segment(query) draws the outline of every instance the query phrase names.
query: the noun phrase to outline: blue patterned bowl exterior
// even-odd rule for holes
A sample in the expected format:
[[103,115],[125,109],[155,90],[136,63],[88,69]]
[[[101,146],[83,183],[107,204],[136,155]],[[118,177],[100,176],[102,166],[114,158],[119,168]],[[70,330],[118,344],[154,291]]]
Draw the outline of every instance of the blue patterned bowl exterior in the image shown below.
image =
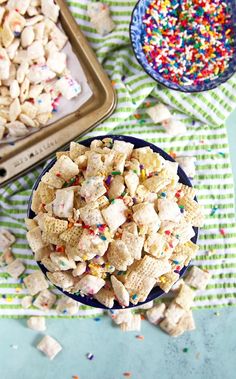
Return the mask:
[[[173,158],[156,146],[143,140],[136,138],[127,136],[115,135],[105,135],[87,139],[80,142],[82,144],[89,147],[91,143],[94,139],[112,138],[114,140],[118,140],[132,143],[137,148],[148,146],[161,155],[165,159],[174,162]],[[91,306],[96,308],[107,309],[107,308],[96,300],[88,296],[83,296],[69,293],[65,291],[58,287],[55,287],[65,295],[77,301],[86,305]],[[32,199],[33,191],[37,189],[42,177],[45,173],[49,171],[56,161],[56,159],[52,159],[49,163],[43,170],[35,183],[33,187],[31,196],[29,201],[28,212],[28,218],[33,219],[35,215],[31,208]],[[151,301],[163,295],[165,293],[159,287],[155,287],[150,293],[146,301],[138,304],[141,305]],[[178,166],[178,173],[180,180],[180,182],[191,187],[193,187],[189,179],[183,170]],[[192,243],[196,243],[198,236],[198,228],[194,228],[195,235],[192,239]],[[44,274],[46,275],[47,270],[40,262],[36,262]],[[182,277],[188,267],[184,267],[180,272],[180,277]],[[113,309],[123,309],[116,301]],[[131,308],[135,307],[131,302],[127,308]]]
[[171,89],[176,90],[183,92],[196,92],[207,91],[217,87],[228,80],[236,71],[236,0],[225,0],[225,3],[229,4],[231,12],[232,20],[232,26],[234,33],[234,55],[232,59],[229,63],[228,68],[220,75],[214,79],[208,82],[204,82],[200,85],[190,85],[186,86],[174,83],[171,81],[163,78],[162,74],[154,70],[149,64],[143,51],[142,46],[142,37],[144,30],[144,25],[142,21],[144,15],[148,7],[152,0],[139,0],[134,9],[132,14],[130,26],[130,37],[134,53],[139,63],[143,68],[146,72],[150,76],[159,83]]

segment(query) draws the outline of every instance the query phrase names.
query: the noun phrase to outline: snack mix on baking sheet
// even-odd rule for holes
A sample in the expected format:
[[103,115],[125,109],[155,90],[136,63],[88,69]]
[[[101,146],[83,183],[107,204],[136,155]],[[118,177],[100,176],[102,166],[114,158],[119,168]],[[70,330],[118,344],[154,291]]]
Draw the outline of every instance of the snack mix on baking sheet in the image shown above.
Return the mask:
[[[195,234],[193,227],[202,227],[204,218],[202,208],[194,199],[196,191],[191,187],[181,184],[177,175],[178,163],[167,161],[149,147],[135,149],[133,144],[107,138],[92,141],[90,148],[74,142],[70,144],[70,151],[57,153],[57,161],[50,170],[42,178],[37,189],[33,194],[31,209],[37,214],[33,220],[26,220],[28,242],[35,255],[35,259],[46,267],[48,279],[55,285],[71,293],[92,296],[107,307],[112,308],[115,300],[123,307],[127,307],[130,302],[135,305],[146,300],[151,290],[157,285],[167,293],[178,279],[180,270],[196,255],[199,247],[190,240]],[[34,285],[29,281],[30,294],[35,295]],[[46,289],[45,283],[40,279],[42,286],[41,291]]]
[[12,0],[4,1],[0,0],[0,25],[1,29],[0,42],[0,141],[7,137],[22,137],[29,133],[29,128],[38,128],[47,124],[52,117],[53,112],[57,112],[58,102],[61,97],[70,100],[78,95],[81,91],[81,85],[73,79],[67,67],[67,55],[62,51],[68,40],[63,31],[57,26],[60,8],[51,0]]

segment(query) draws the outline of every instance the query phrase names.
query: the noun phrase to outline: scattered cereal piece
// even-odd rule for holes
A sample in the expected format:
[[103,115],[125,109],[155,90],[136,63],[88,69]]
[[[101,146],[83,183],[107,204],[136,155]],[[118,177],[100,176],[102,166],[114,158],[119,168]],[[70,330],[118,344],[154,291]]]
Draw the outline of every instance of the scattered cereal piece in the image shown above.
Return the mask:
[[141,327],[141,316],[138,314],[133,314],[131,318],[127,323],[124,322],[120,324],[120,326],[121,330],[126,332],[129,331],[140,331]]
[[160,303],[162,304],[158,304],[153,307],[146,312],[146,316],[149,322],[150,322],[156,325],[160,323],[160,322],[164,317],[165,309],[166,307],[164,303]]
[[37,317],[33,316],[35,317],[30,317],[27,321],[27,325],[30,329],[38,331],[45,331],[46,329],[45,318],[40,316]]
[[51,292],[47,289],[41,291],[38,295],[33,303],[33,304],[35,307],[44,311],[46,311],[52,308],[52,307],[56,301],[56,295]]
[[0,231],[0,249],[3,250],[11,246],[15,241],[15,236],[6,229],[1,228]]
[[196,157],[190,156],[177,156],[175,159],[179,164],[183,170],[187,175],[188,177],[193,179],[195,177],[196,171]]
[[25,271],[25,267],[21,260],[17,259],[16,259],[7,266],[6,265],[5,271],[11,276],[16,279]]
[[189,271],[186,277],[185,278],[185,283],[197,289],[204,290],[206,287],[211,277],[211,275],[208,271],[200,269],[199,267],[195,266],[193,266]]
[[51,337],[47,335],[39,342],[38,346],[37,344],[37,349],[41,351],[51,360],[53,360],[56,356],[62,349],[62,347],[56,340]]
[[168,109],[164,104],[156,104],[155,106],[151,107],[146,110],[147,113],[155,124],[160,123],[171,118],[171,114]]
[[33,297],[28,295],[29,296],[24,296],[21,301],[21,306],[25,309],[27,309],[31,307],[33,299]]
[[68,297],[62,296],[61,299],[59,299],[57,304],[56,311],[61,314],[73,316],[74,315],[78,313],[79,307],[80,306],[78,302]]
[[48,288],[48,283],[45,278],[44,274],[41,271],[37,271],[27,276],[23,281],[28,290],[30,294],[30,295],[34,296],[35,295],[41,291]]
[[185,124],[182,122],[178,120],[171,118],[162,122],[162,125],[168,134],[172,136],[176,136],[185,134],[187,130]]

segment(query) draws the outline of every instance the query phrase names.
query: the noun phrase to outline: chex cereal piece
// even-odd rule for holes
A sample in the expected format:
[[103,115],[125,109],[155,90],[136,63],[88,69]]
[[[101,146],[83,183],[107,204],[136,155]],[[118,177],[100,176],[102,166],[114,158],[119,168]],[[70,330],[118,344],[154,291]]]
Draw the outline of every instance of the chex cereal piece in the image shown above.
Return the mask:
[[56,310],[59,314],[69,315],[72,316],[78,313],[79,308],[80,304],[76,301],[68,297],[62,295],[62,297],[58,300]]
[[46,329],[45,317],[39,316],[35,317],[34,315],[33,317],[31,317],[27,320],[27,324],[28,328],[29,328],[36,331],[45,331]]
[[177,191],[176,197],[188,196],[189,198],[194,199],[196,195],[196,191],[197,192],[195,188],[191,187],[188,186],[181,183],[179,183]]
[[195,330],[195,323],[193,318],[192,311],[188,310],[190,311],[185,311],[185,312],[177,324],[173,323],[166,318],[158,325],[161,327],[162,331],[163,330],[170,335],[174,337],[177,337],[181,335],[186,331],[190,331]]
[[87,266],[86,262],[80,262],[76,264],[76,268],[72,271],[72,274],[74,277],[82,275],[86,270]]
[[172,287],[176,282],[179,278],[179,274],[174,272],[170,272],[165,274],[160,277],[159,276],[158,283],[159,287],[166,293],[168,293]]
[[51,292],[47,289],[46,289],[42,291],[38,294],[38,295],[33,303],[34,306],[39,309],[46,311],[52,308],[52,307],[56,301],[56,295]]
[[130,299],[131,303],[136,305],[137,304],[140,302],[142,302],[146,301],[147,298],[152,289],[155,285],[156,283],[156,279],[151,277],[146,277],[134,291],[134,289],[129,290],[130,295]]
[[196,173],[196,157],[192,156],[178,156],[174,159],[176,160],[187,175],[189,177],[192,179],[195,177]]
[[112,319],[115,324],[119,325],[123,323],[129,323],[132,319],[133,315],[131,311],[128,309],[124,309],[126,310],[115,310],[111,312],[113,313],[108,313],[108,315],[110,315]]
[[208,271],[200,269],[200,268],[196,266],[192,266],[187,275],[185,278],[185,283],[188,285],[200,290],[204,290],[206,287],[211,277],[211,275]]
[[135,222],[131,221],[132,222],[128,222],[122,225],[121,229],[132,234],[136,236],[138,236],[138,231],[137,224]]
[[15,236],[6,229],[1,228],[0,231],[0,249],[3,250],[6,248],[10,247],[15,241]]
[[104,194],[106,193],[106,189],[103,182],[103,178],[101,177],[93,177],[91,176],[82,183],[80,191],[80,195],[86,199],[84,200],[88,203],[92,201],[95,201]]
[[42,204],[41,199],[37,191],[34,190],[33,192],[31,206],[32,211],[36,214],[39,212],[40,212]]
[[40,271],[37,271],[33,273],[24,278],[23,281],[28,290],[30,294],[30,295],[34,296],[35,295],[41,291],[48,288],[48,283],[45,278],[44,274]]
[[160,103],[161,104],[156,104],[155,106],[151,107],[146,110],[147,113],[155,124],[156,124],[171,118],[171,114],[168,109],[165,105]]
[[139,184],[139,178],[137,174],[132,171],[129,171],[125,176],[125,182],[130,195],[132,197],[134,196],[137,188]]
[[41,351],[51,360],[53,360],[56,356],[62,349],[62,346],[53,338],[47,335],[48,336],[43,337],[43,338],[39,343],[37,346],[37,349]]
[[168,306],[165,312],[165,317],[169,322],[173,324],[177,324],[183,315],[185,314],[186,310],[177,304],[176,303],[174,299]]
[[141,259],[143,244],[144,246],[144,237],[142,236],[138,236],[127,231],[127,229],[126,227],[122,234],[122,241],[124,242],[130,253],[133,258],[138,260]]
[[0,267],[1,267],[11,264],[15,259],[12,252],[10,248],[5,248],[7,249],[4,249],[2,254],[0,256]]
[[190,222],[193,226],[200,227],[202,227],[204,224],[204,216],[202,207],[194,200],[193,200],[187,196],[185,196],[179,199],[179,205],[183,206],[185,211],[185,218],[186,222]]
[[118,175],[113,178],[109,187],[108,192],[109,199],[114,199],[122,195],[122,194],[125,190],[124,180],[123,176],[119,175]]
[[141,327],[141,315],[139,314],[133,314],[130,321],[126,323],[126,322],[121,323],[120,326],[121,330],[125,332],[132,331],[140,331]]
[[194,292],[189,286],[184,283],[184,284],[181,285],[180,290],[176,298],[175,297],[175,302],[179,305],[186,310],[189,310],[191,307],[193,303],[194,296]]
[[159,213],[158,214],[159,217],[161,221],[168,221],[179,222],[183,216],[179,207],[177,203],[174,201],[166,199],[158,199],[157,204]]
[[78,292],[79,291],[83,294],[88,295],[92,295],[98,293],[99,290],[105,285],[105,281],[102,279],[98,277],[88,274],[89,275],[85,275],[78,283],[77,282],[74,289],[73,290],[74,292]]
[[60,234],[64,232],[67,229],[68,225],[68,221],[64,220],[62,220],[49,216],[45,214],[44,219],[44,230],[49,234]]
[[25,223],[26,226],[28,231],[29,231],[37,227],[37,224],[35,220],[27,218],[24,219]]
[[176,136],[181,135],[186,133],[187,129],[184,123],[178,120],[173,118],[169,118],[169,119],[163,121],[162,124],[162,125],[167,133],[172,136]]
[[12,277],[16,279],[25,271],[25,267],[21,260],[19,259],[17,259],[15,260],[7,266],[6,265],[5,271]]
[[191,225],[191,224],[183,222],[184,223],[179,224],[178,223],[176,227],[174,227],[173,234],[177,235],[180,244],[184,244],[188,242],[195,236],[195,232]]
[[[82,257],[85,256],[91,256],[90,260],[92,258],[96,255],[103,256],[107,250],[108,246],[108,242],[106,238],[106,240],[101,239],[98,234],[90,234],[89,230],[85,229],[80,239],[78,245],[74,247],[80,250],[80,254]],[[68,247],[68,252],[70,256],[70,253],[69,249]]]
[[105,220],[105,221],[111,230],[114,231],[126,221],[127,217],[127,211],[128,209],[124,203],[122,199],[117,199],[106,208],[104,210],[103,208],[101,212]]
[[87,225],[91,225],[104,224],[104,220],[102,216],[101,211],[97,208],[98,204],[95,202],[93,202],[88,204],[84,207],[80,208],[80,217],[85,224]]
[[40,261],[44,258],[49,256],[52,250],[52,247],[49,245],[50,246],[46,246],[41,249],[36,251],[34,255],[36,261]]
[[175,334],[175,333],[177,326],[175,323],[171,323],[167,318],[164,318],[159,324],[159,326],[163,331],[172,336],[176,335]]
[[184,280],[182,279],[180,279],[172,286],[171,291],[176,296],[180,290],[181,286],[184,284]]
[[83,230],[81,227],[77,226],[73,226],[73,227],[67,229],[62,233],[60,234],[60,238],[67,243],[68,243],[73,246],[77,244],[78,243],[81,236],[83,232]]
[[61,246],[65,245],[65,241],[62,240],[58,234],[52,233],[42,232],[42,237],[43,241],[46,245],[51,244]]
[[41,260],[42,265],[49,271],[51,272],[60,271],[60,267],[56,264],[55,265],[55,261],[54,263],[49,256],[45,256],[47,257],[43,257]]
[[110,33],[115,27],[115,25],[111,17],[110,18],[110,13],[108,5],[103,3],[98,2],[96,3],[89,3],[87,8],[90,19],[92,25],[97,31],[97,32],[103,36]]
[[[49,171],[41,178],[41,182],[42,182],[54,188],[58,188],[58,189],[62,188],[62,187],[64,183],[65,182],[63,178]],[[33,209],[31,205],[32,211]]]
[[144,181],[143,184],[149,191],[154,192],[156,193],[160,191],[168,185],[171,181],[169,178],[166,178],[158,176],[152,176]]
[[69,258],[67,255],[62,253],[58,254],[57,252],[54,252],[50,254],[50,258],[53,264],[55,264],[56,267],[59,267],[60,270],[63,271],[76,268],[76,265],[73,259]]
[[26,233],[26,237],[30,247],[34,253],[46,246],[46,243],[43,241],[41,229],[38,225],[36,228],[30,230]]
[[118,301],[120,305],[125,307],[129,305],[129,294],[124,285],[113,275],[111,277],[111,282],[116,298]]
[[131,271],[127,277],[125,284],[126,288],[130,290],[134,290],[135,292],[135,288],[139,288],[145,278],[154,278],[156,279],[167,272],[170,271],[170,265],[167,259],[158,260],[153,257],[146,255],[142,258],[142,259],[137,262],[136,267],[133,271]]
[[95,299],[97,300],[106,307],[108,308],[112,308],[114,305],[114,299],[115,301],[114,293],[110,290],[103,288],[101,288],[94,296]]
[[133,207],[134,209],[133,218],[135,222],[139,225],[154,224],[154,223],[160,226],[160,220],[154,208],[153,204],[147,203],[142,203],[144,204],[139,204],[139,207],[135,206]]
[[70,149],[69,154],[70,158],[74,161],[80,156],[84,154],[88,149],[88,148],[80,144],[75,142],[71,142],[70,145]]
[[161,258],[163,255],[163,250],[165,243],[166,245],[166,240],[164,236],[162,234],[158,233],[154,233],[154,234],[149,235],[146,240],[144,246],[144,250],[151,255],[157,258]]
[[140,304],[137,308],[136,306],[136,309],[147,310],[151,309],[154,305],[154,301],[150,301],[145,303],[141,305]]
[[56,196],[54,200],[53,201],[53,211],[54,215],[63,218],[71,218],[73,214],[74,194],[73,188],[72,190],[68,190],[58,189],[56,192]]
[[191,260],[195,258],[197,253],[199,249],[198,245],[195,244],[191,241],[189,241],[183,244],[180,244],[176,246],[174,252],[176,257],[176,259],[178,255],[182,255],[186,257],[185,258],[184,265],[187,266]]
[[128,142],[123,141],[115,140],[113,145],[112,150],[116,150],[114,151],[125,154],[126,158],[128,159],[130,158],[133,151],[134,145]]
[[164,314],[165,312],[166,306],[164,303],[160,303],[151,308],[152,309],[147,310],[146,315],[148,321],[156,325],[160,323],[160,321],[164,318]]
[[54,285],[59,287],[65,290],[73,286],[74,282],[74,278],[73,277],[70,273],[64,272],[47,272],[47,276],[48,278]]
[[127,247],[125,243],[121,240],[116,240],[112,242],[111,242],[109,246],[107,256],[110,263],[118,270],[124,271],[128,268],[126,267],[132,264],[134,259]]
[[172,335],[175,337],[182,335],[185,331],[191,331],[196,329],[195,323],[193,317],[192,311],[190,309],[188,312],[187,310],[178,323],[177,326]]
[[[82,89],[80,84],[74,79],[70,76],[63,76],[57,81],[55,86],[57,91],[59,91],[65,99],[70,100],[77,96],[81,93]],[[60,59],[62,59],[62,65],[61,70],[63,71],[65,64],[65,58],[63,59],[60,55]],[[58,69],[54,69],[54,71],[58,71]],[[58,52],[57,55],[59,54]]]
[[21,301],[21,304],[22,308],[26,309],[30,308],[32,304],[33,298],[32,296],[28,295],[29,296],[24,296]]
[[55,174],[56,176],[60,177],[66,181],[70,180],[72,178],[79,173],[79,170],[77,165],[68,157],[64,155],[59,158],[51,169],[50,172]]

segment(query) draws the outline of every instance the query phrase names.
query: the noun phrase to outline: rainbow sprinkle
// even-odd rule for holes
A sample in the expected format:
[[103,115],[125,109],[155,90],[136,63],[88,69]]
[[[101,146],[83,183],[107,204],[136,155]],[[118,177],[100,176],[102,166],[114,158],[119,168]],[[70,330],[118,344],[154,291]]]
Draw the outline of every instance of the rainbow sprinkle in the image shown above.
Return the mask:
[[226,3],[220,0],[154,0],[149,5],[143,18],[144,27],[142,37],[142,46],[148,62],[152,68],[158,72],[166,79],[178,84],[185,85],[199,85],[203,83],[209,82],[214,79],[225,71],[234,53],[233,42],[233,32],[231,28],[231,20],[230,12]]

